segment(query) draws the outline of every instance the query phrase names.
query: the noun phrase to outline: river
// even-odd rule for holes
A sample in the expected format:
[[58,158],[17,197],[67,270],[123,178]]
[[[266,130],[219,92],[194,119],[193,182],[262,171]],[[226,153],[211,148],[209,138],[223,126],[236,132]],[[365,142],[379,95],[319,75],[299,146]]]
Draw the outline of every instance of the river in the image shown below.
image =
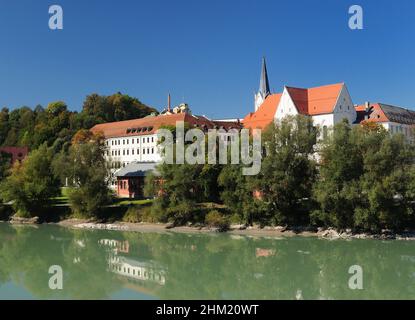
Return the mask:
[[[0,222],[0,299],[415,299],[415,241],[347,240],[327,240],[309,237],[266,238],[216,234],[146,233],[94,230],[77,230],[51,225],[29,226],[15,226]],[[50,266],[59,266],[62,276],[61,283],[62,289],[50,287],[50,279],[57,274],[50,270]],[[349,273],[351,266],[358,266],[362,272],[358,275],[362,289],[351,289],[350,282],[355,273]]]

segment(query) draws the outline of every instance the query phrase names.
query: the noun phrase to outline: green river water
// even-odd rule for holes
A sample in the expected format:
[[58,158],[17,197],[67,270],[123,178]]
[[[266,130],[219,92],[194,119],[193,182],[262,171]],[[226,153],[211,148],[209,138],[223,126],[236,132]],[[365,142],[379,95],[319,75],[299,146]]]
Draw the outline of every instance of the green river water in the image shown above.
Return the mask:
[[[30,226],[15,226],[0,222],[0,299],[415,299],[415,241],[345,240],[325,240],[305,237],[273,238],[250,237],[219,234],[144,233],[94,230],[75,230],[52,225]],[[349,268],[353,265],[361,266],[363,273],[363,289],[349,289]],[[62,289],[51,290],[49,268],[54,265],[62,268]]]

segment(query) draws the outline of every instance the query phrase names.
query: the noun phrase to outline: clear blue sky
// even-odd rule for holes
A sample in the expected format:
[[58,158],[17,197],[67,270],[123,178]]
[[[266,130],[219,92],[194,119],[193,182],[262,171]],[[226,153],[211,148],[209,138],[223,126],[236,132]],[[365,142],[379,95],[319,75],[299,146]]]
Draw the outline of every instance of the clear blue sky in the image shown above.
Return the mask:
[[[261,57],[266,56],[272,91],[279,92],[284,85],[309,87],[338,82],[346,82],[354,102],[377,101],[415,108],[415,1],[357,0],[287,0],[283,1],[241,0],[135,0],[54,0],[0,0],[0,107],[7,106],[13,108],[25,105],[32,107],[57,100],[64,100],[72,110],[80,110],[85,96],[94,92],[107,95],[119,91],[135,96],[145,103],[160,109],[165,106],[168,92],[172,94],[172,103],[177,104],[185,100],[195,113],[217,118],[226,117],[242,117],[253,109],[253,92],[258,89]],[[48,27],[48,7],[53,4],[62,5],[64,13],[64,30],[51,32]],[[351,31],[348,27],[348,7],[353,4],[360,4],[364,11],[364,29]]]

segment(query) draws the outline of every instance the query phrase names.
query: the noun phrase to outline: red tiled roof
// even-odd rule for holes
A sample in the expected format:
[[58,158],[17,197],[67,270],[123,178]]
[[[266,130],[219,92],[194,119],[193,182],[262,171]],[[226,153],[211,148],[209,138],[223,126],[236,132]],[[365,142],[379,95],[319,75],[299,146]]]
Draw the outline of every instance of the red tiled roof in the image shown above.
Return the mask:
[[393,122],[412,125],[415,124],[415,111],[399,107],[389,105],[381,103],[371,103],[367,111],[365,105],[354,106],[358,114],[358,118],[356,122],[360,122],[364,121],[369,122]]
[[[383,111],[378,103],[373,103],[375,104],[370,104],[369,108],[370,109],[366,111],[366,107],[365,105],[361,105],[355,106],[355,110],[357,111],[358,115],[358,122],[364,121],[369,122],[388,122],[389,120]],[[367,119],[365,119],[365,116],[367,116]]]
[[[171,125],[175,126],[177,122],[183,121],[183,122],[188,123],[192,126],[204,127],[207,129],[211,129],[222,126],[226,130],[231,129],[229,128],[241,126],[234,122],[219,122],[205,118],[207,117],[200,116],[196,116],[186,113],[181,113],[179,114],[163,115],[153,116],[137,119],[115,122],[99,124],[90,129],[93,133],[102,132],[106,138],[134,135],[144,135],[155,134],[157,129],[164,125]],[[136,130],[141,128],[141,131]]]
[[281,94],[274,94],[267,96],[265,100],[258,109],[255,113],[250,113],[242,120],[244,128],[253,129],[258,129],[256,128],[264,129],[273,121],[279,102],[280,102]]
[[297,109],[300,114],[311,115],[325,114],[333,112],[333,111],[342,88],[344,84],[342,83],[328,85],[305,89],[300,88],[286,87]]
[[[309,115],[314,115],[330,113],[333,111],[342,88],[344,84],[342,82],[337,84],[327,85],[308,89],[304,88],[286,87],[287,90],[297,109],[300,114]],[[252,129],[259,128],[263,129],[273,121],[276,112],[281,98],[281,93],[269,95],[261,105],[256,112],[248,114],[243,121],[244,127]]]

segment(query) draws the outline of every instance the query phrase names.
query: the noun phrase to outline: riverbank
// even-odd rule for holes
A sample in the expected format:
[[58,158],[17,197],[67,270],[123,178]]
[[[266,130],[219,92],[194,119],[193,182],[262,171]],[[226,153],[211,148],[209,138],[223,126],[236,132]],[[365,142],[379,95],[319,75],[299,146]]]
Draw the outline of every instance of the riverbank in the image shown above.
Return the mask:
[[[291,237],[295,236],[310,237],[315,237],[327,239],[368,239],[391,240],[415,240],[415,231],[409,231],[401,233],[394,233],[385,231],[380,234],[357,233],[353,233],[349,230],[340,233],[332,228],[292,228],[290,229],[282,226],[272,227],[267,227],[251,226],[247,227],[242,225],[231,225],[229,229],[223,233],[234,235],[262,237]],[[220,232],[218,228],[213,228],[205,226],[179,226],[173,227],[169,224],[159,223],[131,223],[125,222],[105,223],[101,223],[78,219],[68,219],[54,224],[65,227],[77,229],[104,230],[112,230],[134,232],[141,232],[162,233],[169,232],[194,234],[201,233],[216,233]]]

